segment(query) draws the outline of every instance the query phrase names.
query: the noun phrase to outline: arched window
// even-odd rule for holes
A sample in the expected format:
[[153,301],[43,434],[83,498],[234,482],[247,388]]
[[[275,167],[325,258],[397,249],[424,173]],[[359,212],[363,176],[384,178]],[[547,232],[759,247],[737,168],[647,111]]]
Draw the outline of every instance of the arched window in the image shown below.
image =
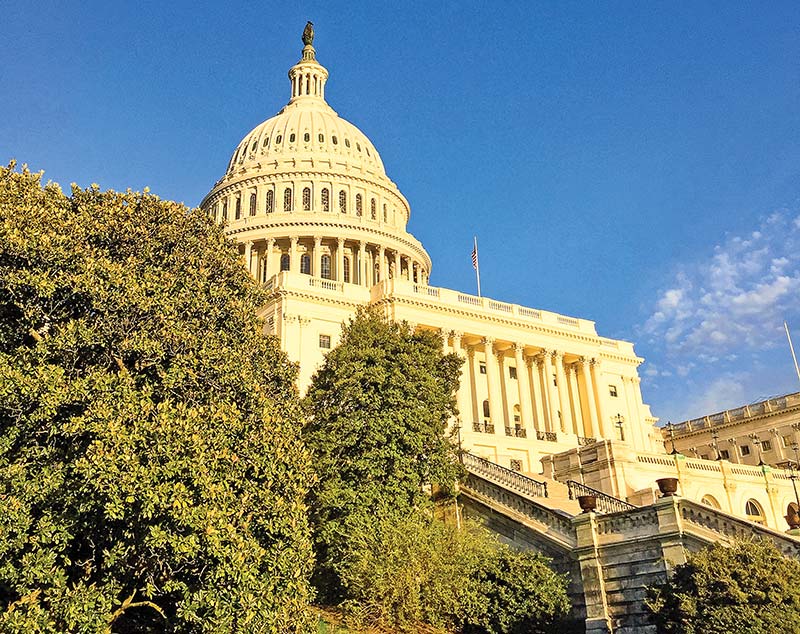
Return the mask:
[[490,413],[489,402],[488,400],[484,400],[482,405],[483,411],[483,416],[486,420],[490,418]]
[[265,209],[266,213],[272,213],[274,210],[274,192],[271,190],[267,190],[265,197]]
[[325,279],[331,279],[331,256],[326,254],[321,256],[321,266],[320,264],[321,272],[321,277]]
[[289,137],[289,141],[290,143],[294,143],[296,139],[296,137],[295,133],[291,133]]
[[751,499],[747,501],[745,509],[748,519],[753,522],[764,525],[766,524],[764,513],[762,507],[757,501]]
[[282,142],[282,135],[279,134],[276,138],[276,143],[279,144]]
[[214,203],[212,210],[212,217],[214,220],[218,220],[219,207],[218,203]]
[[349,148],[350,146],[350,142],[348,138],[345,138],[345,146]]
[[324,143],[324,134],[321,133],[318,135],[318,139],[319,143]]
[[254,153],[257,148],[257,140],[254,140],[250,151]]
[[311,274],[311,260],[309,254],[302,254],[300,262],[300,272],[304,274]]
[[310,135],[307,131],[305,134],[304,132],[304,142],[308,143],[310,140]]
[[356,193],[356,215],[360,217],[361,215],[362,217],[363,207],[363,203],[362,196],[359,192],[357,195]]
[[370,215],[372,220],[376,220],[376,202],[375,198],[371,198],[370,207]]
[[303,189],[302,197],[303,211],[311,211],[311,190],[308,186]]
[[280,262],[280,271],[289,271],[290,267],[290,255],[285,253],[281,255]]
[[384,203],[383,208],[383,222],[387,222],[388,220],[387,206]]
[[348,256],[344,256],[343,261],[343,281],[349,284],[350,280],[350,259]]
[[252,216],[256,215],[256,208],[257,198],[256,193],[251,193],[250,196],[249,214]]
[[701,500],[701,503],[712,508],[717,509],[721,509],[719,502],[711,495],[704,495]]
[[360,143],[356,142],[356,148],[358,152],[361,152],[361,148]]
[[330,211],[330,202],[329,191],[327,188],[323,188],[321,192],[321,201],[322,209],[325,213]]
[[284,212],[288,212],[292,211],[292,192],[291,188],[286,188],[284,191]]
[[514,423],[518,426],[521,421],[520,407],[517,403],[517,405],[514,405],[513,412]]
[[347,193],[342,189],[339,193],[339,208],[341,213],[347,213]]
[[226,198],[223,202],[222,211],[222,219],[227,221],[228,217],[228,201]]
[[338,140],[336,136],[337,135],[332,135],[332,143],[333,145],[337,145],[338,144]]
[[266,137],[263,142],[262,145],[263,148],[267,148],[269,145],[269,137]]
[[241,197],[237,197],[235,201],[235,219],[240,219],[241,215]]

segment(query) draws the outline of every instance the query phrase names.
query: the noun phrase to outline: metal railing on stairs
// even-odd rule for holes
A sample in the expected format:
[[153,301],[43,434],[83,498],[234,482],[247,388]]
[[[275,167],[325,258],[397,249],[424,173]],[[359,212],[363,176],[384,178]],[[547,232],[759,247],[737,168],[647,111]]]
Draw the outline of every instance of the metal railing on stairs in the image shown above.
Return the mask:
[[477,475],[486,477],[498,483],[533,497],[548,497],[547,482],[541,482],[488,460],[467,452],[461,456],[462,463],[467,470]]
[[634,505],[615,497],[611,496],[593,488],[576,481],[568,480],[566,483],[568,487],[570,499],[577,499],[578,496],[590,495],[595,497],[596,501],[596,512],[604,514],[631,510],[638,508]]

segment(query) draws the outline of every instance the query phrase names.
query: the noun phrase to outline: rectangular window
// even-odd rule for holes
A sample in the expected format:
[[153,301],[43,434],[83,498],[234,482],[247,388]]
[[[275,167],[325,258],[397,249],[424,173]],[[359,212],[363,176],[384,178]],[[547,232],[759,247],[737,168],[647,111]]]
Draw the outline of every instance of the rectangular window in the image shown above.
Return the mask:
[[793,441],[791,435],[786,435],[782,437],[782,439],[783,447],[787,448],[791,447]]
[[613,385],[609,385],[609,395],[612,397],[618,397],[618,395],[617,386]]
[[483,362],[479,362],[479,370],[481,374],[486,374],[486,364]]
[[331,337],[328,335],[324,335],[320,334],[319,337],[319,347],[323,349],[331,349]]
[[708,454],[702,454],[701,453],[700,458],[704,460],[708,460],[709,458]]
[[509,367],[509,378],[512,379],[517,379],[517,368],[515,367]]
[[720,453],[721,458],[725,460],[729,460],[730,458],[729,450],[721,450]]
[[750,453],[750,447],[746,445],[742,445],[744,446],[740,446],[740,452],[742,456],[748,456]]
[[763,440],[762,442],[761,440],[761,447],[763,452],[771,451],[772,447],[771,446],[771,441],[767,440]]

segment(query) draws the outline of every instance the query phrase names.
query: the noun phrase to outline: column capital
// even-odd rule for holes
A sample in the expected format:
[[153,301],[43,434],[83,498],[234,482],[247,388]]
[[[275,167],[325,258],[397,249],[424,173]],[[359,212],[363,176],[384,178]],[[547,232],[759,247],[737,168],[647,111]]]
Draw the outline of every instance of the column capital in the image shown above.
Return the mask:
[[461,347],[463,335],[464,333],[460,331],[451,330],[450,335],[453,339],[454,345]]
[[482,337],[481,342],[486,346],[493,346],[495,341],[495,337]]
[[294,248],[298,244],[299,238],[298,236],[291,236],[290,239],[291,246]]
[[519,342],[515,342],[512,344],[513,350],[514,348],[515,353],[524,354],[525,344]]
[[340,237],[338,238],[337,239],[337,244],[339,248],[342,248],[344,244],[345,240],[344,238]]
[[316,235],[313,238],[316,247],[317,245],[317,247],[321,244],[322,238],[322,236]]
[[769,432],[770,433],[777,438],[780,434],[779,429],[775,428],[772,428],[768,430]]
[[562,351],[557,350],[553,350],[549,352],[554,359],[564,360],[563,359],[565,353]]

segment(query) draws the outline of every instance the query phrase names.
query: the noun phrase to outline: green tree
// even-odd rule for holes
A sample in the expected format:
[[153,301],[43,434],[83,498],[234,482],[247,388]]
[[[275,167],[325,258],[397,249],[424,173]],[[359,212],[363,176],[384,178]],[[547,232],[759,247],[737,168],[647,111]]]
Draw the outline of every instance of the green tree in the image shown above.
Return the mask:
[[342,558],[347,539],[348,524],[361,522],[364,517],[401,516],[429,503],[426,484],[451,489],[461,472],[453,446],[445,434],[448,421],[455,412],[455,393],[461,360],[455,355],[443,353],[441,337],[432,331],[411,332],[407,324],[386,321],[375,309],[363,309],[344,327],[340,344],[327,355],[324,365],[314,376],[306,400],[309,421],[305,429],[305,439],[313,454],[318,484],[312,489],[311,506],[318,550],[319,582],[328,600],[335,599],[340,588],[331,566]]
[[667,584],[649,588],[646,605],[652,613],[659,633],[670,634],[727,634],[734,632],[745,634],[800,634],[800,588],[797,583],[800,573],[800,562],[785,557],[768,541],[739,541],[728,547],[718,543],[689,555],[686,563],[677,566]]
[[304,498],[314,473],[299,434],[301,416],[294,384],[296,369],[263,332],[255,311],[264,299],[221,230],[199,212],[146,194],[102,192],[95,186],[66,195],[55,185],[40,186],[40,176],[10,167],[0,170],[0,632],[291,632],[305,629],[310,592],[311,544]]

